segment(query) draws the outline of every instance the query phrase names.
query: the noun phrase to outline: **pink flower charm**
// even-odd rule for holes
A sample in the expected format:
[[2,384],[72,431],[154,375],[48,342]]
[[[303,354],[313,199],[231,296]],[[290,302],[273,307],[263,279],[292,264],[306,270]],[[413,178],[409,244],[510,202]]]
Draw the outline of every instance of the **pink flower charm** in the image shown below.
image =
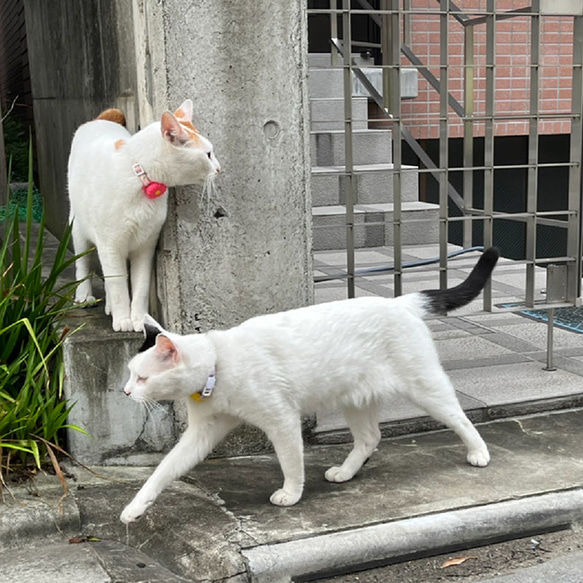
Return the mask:
[[166,185],[158,182],[150,182],[149,184],[143,187],[144,192],[149,199],[155,199],[161,196],[166,193],[167,189]]

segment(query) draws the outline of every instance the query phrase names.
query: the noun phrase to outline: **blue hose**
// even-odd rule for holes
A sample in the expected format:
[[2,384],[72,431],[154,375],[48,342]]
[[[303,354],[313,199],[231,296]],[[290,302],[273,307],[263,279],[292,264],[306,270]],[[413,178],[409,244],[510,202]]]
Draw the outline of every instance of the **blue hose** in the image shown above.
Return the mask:
[[[393,271],[396,268],[393,266],[385,266],[381,267],[376,267],[360,269],[355,271],[355,276],[372,275],[379,275]],[[405,268],[417,267],[440,262],[440,257],[436,257],[428,259],[419,260],[403,263],[402,267]],[[447,256],[448,259],[452,259],[470,252],[480,251],[484,251],[484,246],[475,246],[451,252]],[[326,275],[313,277],[315,283],[347,278],[349,274],[343,273],[338,275]]]

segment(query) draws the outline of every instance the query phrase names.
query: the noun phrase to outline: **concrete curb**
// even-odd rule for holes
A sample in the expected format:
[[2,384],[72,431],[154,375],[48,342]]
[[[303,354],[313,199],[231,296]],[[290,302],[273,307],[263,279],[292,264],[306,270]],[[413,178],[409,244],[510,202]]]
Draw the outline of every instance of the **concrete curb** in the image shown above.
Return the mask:
[[500,540],[518,537],[568,526],[583,519],[583,488],[568,491],[556,492],[476,507],[440,513],[280,543],[263,545],[242,550],[254,583],[289,583],[292,577],[304,580],[386,564],[398,560],[404,560],[425,554],[445,552]]

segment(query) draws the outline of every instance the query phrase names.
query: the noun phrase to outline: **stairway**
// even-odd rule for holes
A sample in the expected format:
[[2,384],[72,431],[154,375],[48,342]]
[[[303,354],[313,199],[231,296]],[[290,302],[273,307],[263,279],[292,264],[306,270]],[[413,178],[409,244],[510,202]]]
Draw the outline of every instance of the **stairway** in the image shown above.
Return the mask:
[[[314,251],[346,248],[345,201],[344,103],[343,96],[343,70],[330,68],[330,55],[312,53],[309,57],[310,72],[309,83],[311,126],[310,142],[312,166],[312,185],[313,247]],[[353,122],[354,212],[354,243],[356,248],[393,245],[393,175],[391,129],[369,129],[368,116],[368,98],[361,96],[357,86],[353,82],[352,113]],[[438,242],[438,205],[420,202],[418,198],[418,173],[415,166],[402,166],[402,244],[425,244]],[[372,66],[371,62],[358,55],[356,59],[360,67]]]

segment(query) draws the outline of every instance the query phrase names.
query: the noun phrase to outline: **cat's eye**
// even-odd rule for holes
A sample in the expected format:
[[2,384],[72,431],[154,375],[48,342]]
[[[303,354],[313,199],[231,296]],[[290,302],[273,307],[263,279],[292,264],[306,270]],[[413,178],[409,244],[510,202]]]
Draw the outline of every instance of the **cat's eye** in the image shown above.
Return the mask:
[[207,156],[210,161],[212,158],[212,152],[207,152]]
[[137,376],[137,379],[136,379],[138,383],[145,383],[147,381],[147,377]]

